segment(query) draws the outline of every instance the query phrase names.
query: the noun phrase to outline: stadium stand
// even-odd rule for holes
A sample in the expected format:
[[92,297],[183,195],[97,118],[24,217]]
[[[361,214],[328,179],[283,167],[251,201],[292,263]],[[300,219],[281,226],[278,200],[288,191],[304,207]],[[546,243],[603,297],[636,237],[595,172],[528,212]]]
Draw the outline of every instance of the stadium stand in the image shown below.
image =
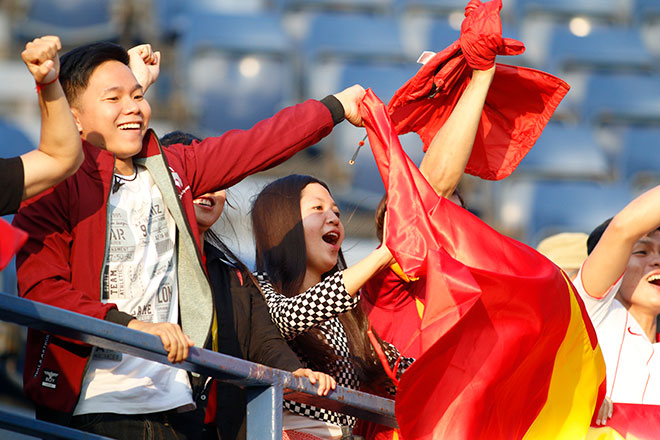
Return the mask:
[[550,124],[544,130],[543,134],[521,163],[515,173],[515,177],[530,176],[540,179],[562,179],[607,180],[611,175],[606,155],[597,142],[590,126],[585,125],[571,126],[560,124]]
[[195,121],[200,132],[220,133],[235,128],[248,128],[260,120],[270,116],[283,107],[295,101],[294,90],[295,79],[292,54],[292,46],[280,23],[277,16],[269,14],[229,14],[193,12],[187,16],[190,24],[182,35],[178,45],[178,65],[182,72],[182,85],[186,101],[192,102]]
[[112,9],[119,3],[112,0],[97,0],[93,1],[79,0],[30,0],[25,19],[16,23],[14,30],[16,39],[24,43],[42,35],[58,35],[64,47],[74,47],[92,41],[106,40],[118,41],[120,34],[119,11]]

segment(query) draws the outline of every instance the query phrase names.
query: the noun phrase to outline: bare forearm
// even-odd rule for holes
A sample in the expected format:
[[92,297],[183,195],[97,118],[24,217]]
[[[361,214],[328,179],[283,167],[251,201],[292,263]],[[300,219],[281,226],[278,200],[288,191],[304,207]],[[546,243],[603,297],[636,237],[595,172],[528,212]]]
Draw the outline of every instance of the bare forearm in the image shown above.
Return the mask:
[[22,156],[25,172],[25,178],[24,199],[37,194],[73,174],[82,163],[83,157],[80,138],[66,99],[59,83],[55,83],[43,87],[39,96],[41,111],[41,135],[38,149]]
[[372,276],[393,263],[393,259],[391,254],[384,244],[381,247],[373,251],[366,257],[357,263],[351,266],[343,271],[343,282],[346,290],[351,296],[355,296],[359,290]]
[[62,168],[74,168],[82,162],[83,157],[79,132],[75,123],[61,85],[57,82],[43,87],[40,95],[41,119],[41,136],[39,150],[51,157],[57,159],[63,163]]
[[639,196],[631,202],[613,218],[584,265],[582,279],[585,290],[591,295],[597,297],[604,295],[625,270],[636,242],[646,234],[660,227],[660,185]]
[[44,36],[27,43],[21,56],[37,85],[41,117],[41,135],[38,149],[21,156],[24,169],[24,188],[23,199],[28,198],[54,185],[74,173],[83,161],[80,137],[63,90],[58,80],[59,70],[59,61],[58,52],[61,48],[61,42],[57,36]]
[[420,170],[438,194],[444,197],[450,197],[458,184],[470,156],[487,94],[494,75],[495,67],[485,71],[473,71],[471,80],[456,105],[450,116],[434,137],[420,166]]

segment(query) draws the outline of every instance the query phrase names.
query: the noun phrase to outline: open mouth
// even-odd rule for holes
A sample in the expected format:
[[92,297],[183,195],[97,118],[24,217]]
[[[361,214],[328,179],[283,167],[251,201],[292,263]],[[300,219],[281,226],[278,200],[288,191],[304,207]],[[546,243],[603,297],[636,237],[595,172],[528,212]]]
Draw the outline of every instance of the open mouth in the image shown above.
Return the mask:
[[647,282],[648,282],[657,286],[660,286],[660,274],[656,274],[652,275],[647,278]]
[[129,123],[121,124],[117,127],[121,130],[137,130],[141,129],[141,123],[133,122],[135,123]]
[[338,243],[339,239],[339,234],[336,232],[331,232],[324,234],[322,237],[323,241],[332,245],[336,245]]

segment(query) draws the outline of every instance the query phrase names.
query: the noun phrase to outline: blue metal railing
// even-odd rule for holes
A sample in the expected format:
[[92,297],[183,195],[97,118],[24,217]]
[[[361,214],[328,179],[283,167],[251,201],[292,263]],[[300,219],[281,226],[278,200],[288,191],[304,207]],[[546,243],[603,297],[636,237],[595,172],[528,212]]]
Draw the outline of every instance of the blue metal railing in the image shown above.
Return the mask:
[[[174,366],[245,387],[247,394],[247,440],[280,440],[282,435],[282,398],[308,404],[357,417],[369,421],[392,427],[397,427],[394,412],[394,404],[392,400],[339,386],[327,396],[316,396],[316,388],[305,378],[297,378],[291,373],[196,347],[191,347],[187,360]],[[79,340],[92,345],[129,354],[165,364],[172,365],[167,359],[167,353],[158,337],[119,325],[0,292],[0,320],[11,322]],[[11,429],[4,418],[0,418],[0,425]]]

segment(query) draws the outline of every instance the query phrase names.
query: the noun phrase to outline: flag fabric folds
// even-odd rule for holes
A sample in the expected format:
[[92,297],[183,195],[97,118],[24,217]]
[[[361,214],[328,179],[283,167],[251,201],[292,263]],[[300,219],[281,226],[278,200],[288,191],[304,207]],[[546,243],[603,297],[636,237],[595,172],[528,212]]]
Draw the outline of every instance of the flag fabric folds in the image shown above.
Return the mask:
[[[387,108],[397,134],[416,132],[421,138],[426,149],[439,129],[445,123],[470,80],[472,68],[484,70],[491,67],[497,54],[514,55],[524,52],[523,44],[515,40],[502,38],[500,16],[501,0],[494,0],[482,3],[478,0],[471,0],[466,9],[466,18],[463,23],[459,40],[438,53],[421,67],[417,73],[397,91],[390,101]],[[557,107],[570,88],[568,84],[555,76],[530,68],[506,65],[498,63],[493,81],[486,99],[470,159],[464,172],[489,180],[500,180],[510,175],[534,144]]]
[[0,217],[0,270],[3,270],[11,260],[17,251],[17,250],[21,248],[27,239],[27,233],[19,229],[14,227]]
[[608,421],[606,426],[591,426],[585,440],[651,440],[660,438],[660,405],[626,404],[628,403],[614,403],[613,416]]
[[388,213],[385,228],[385,242],[407,276],[426,278],[426,303],[417,339],[424,353],[402,376],[396,398],[397,419],[404,439],[479,438],[582,438],[586,433],[599,397],[604,393],[605,367],[595,334],[582,303],[561,271],[541,254],[521,243],[500,234],[464,209],[437,195],[402,149],[395,129],[384,106],[369,89],[362,103],[362,113],[371,146],[388,194]]

